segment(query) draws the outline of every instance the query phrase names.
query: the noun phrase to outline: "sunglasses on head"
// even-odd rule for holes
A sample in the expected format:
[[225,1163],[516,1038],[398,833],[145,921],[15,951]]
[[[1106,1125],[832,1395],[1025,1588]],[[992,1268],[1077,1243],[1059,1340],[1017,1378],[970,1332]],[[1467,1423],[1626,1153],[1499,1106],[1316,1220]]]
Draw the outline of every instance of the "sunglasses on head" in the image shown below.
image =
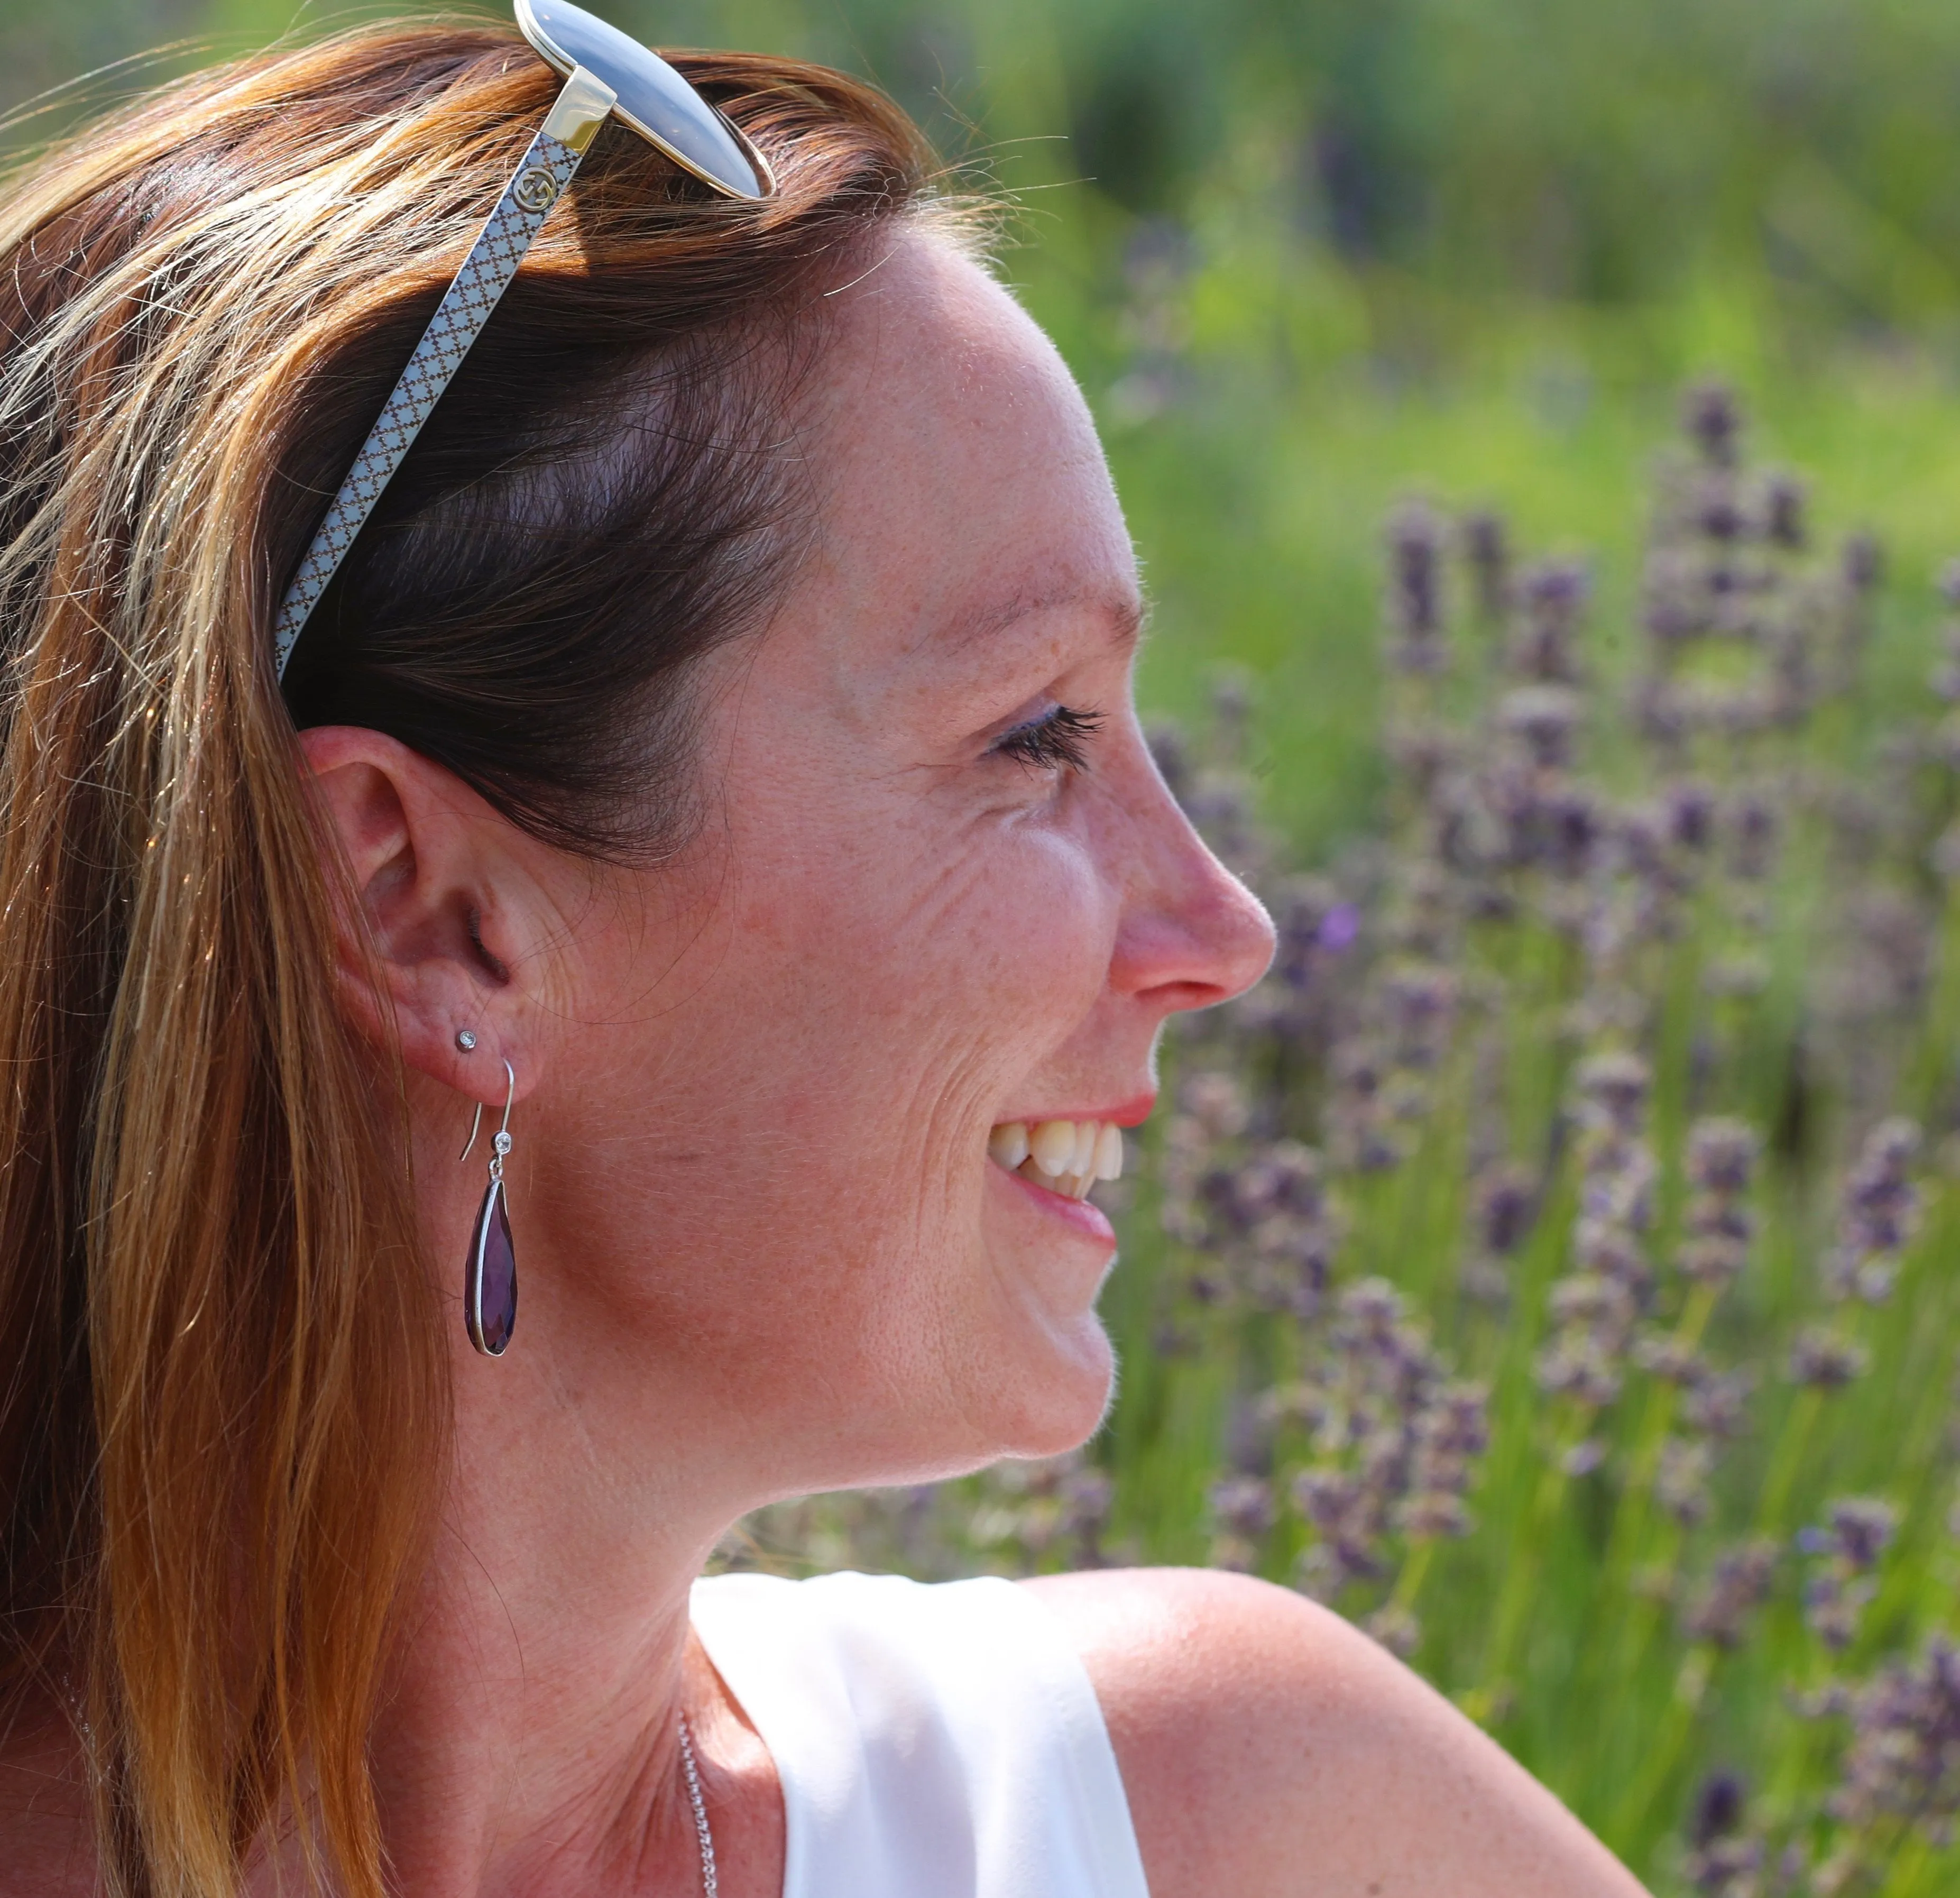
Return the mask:
[[757,201],[773,195],[776,183],[766,161],[742,132],[666,62],[609,24],[565,0],[516,0],[516,20],[527,40],[566,82],[498,199],[326,511],[284,596],[273,627],[277,676],[282,680],[300,634],[354,542],[607,118],[616,118],[691,175],[727,197]]

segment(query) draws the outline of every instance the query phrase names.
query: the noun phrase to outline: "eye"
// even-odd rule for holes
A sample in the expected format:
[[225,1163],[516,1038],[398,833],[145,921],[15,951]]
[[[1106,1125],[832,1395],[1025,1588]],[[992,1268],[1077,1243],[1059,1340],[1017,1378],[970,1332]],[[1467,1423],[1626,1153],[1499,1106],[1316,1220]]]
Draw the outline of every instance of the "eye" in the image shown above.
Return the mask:
[[1104,724],[1103,714],[1057,705],[1037,718],[1012,729],[996,740],[991,749],[995,754],[1014,759],[1032,769],[1083,771],[1089,768],[1090,742]]

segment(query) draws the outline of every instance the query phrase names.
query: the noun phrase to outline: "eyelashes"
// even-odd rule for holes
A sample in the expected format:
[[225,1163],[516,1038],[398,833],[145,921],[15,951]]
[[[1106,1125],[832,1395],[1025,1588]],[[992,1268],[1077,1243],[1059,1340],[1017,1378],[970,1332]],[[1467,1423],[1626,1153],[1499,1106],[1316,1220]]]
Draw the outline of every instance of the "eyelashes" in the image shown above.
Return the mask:
[[1105,722],[1102,713],[1058,705],[1043,715],[1003,734],[991,747],[996,754],[1010,757],[1032,769],[1084,771],[1090,766],[1090,744]]

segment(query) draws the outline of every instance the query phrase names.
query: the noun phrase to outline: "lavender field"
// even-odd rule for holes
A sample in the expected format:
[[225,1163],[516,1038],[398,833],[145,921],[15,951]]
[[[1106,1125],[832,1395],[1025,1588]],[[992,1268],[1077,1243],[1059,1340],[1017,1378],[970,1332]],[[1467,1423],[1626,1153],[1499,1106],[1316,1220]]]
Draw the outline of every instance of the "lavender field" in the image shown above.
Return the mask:
[[1829,530],[1829,495],[1751,461],[1733,396],[1706,384],[1686,398],[1681,440],[1656,463],[1631,626],[1596,610],[1585,562],[1532,558],[1497,516],[1411,499],[1386,524],[1381,747],[1392,785],[1373,832],[1306,865],[1262,822],[1257,782],[1265,689],[1226,676],[1198,728],[1159,731],[1163,766],[1203,830],[1268,898],[1283,944],[1266,983],[1234,1007],[1186,1022],[1166,1052],[1166,1094],[1118,1209],[1126,1244],[1104,1303],[1123,1358],[1122,1391],[1106,1431],[1081,1456],[918,1492],[828,1498],[766,1513],[730,1559],[796,1569],[859,1564],[934,1576],[1135,1561],[1204,1562],[1255,1572],[1337,1606],[1414,1664],[1543,1775],[1662,1892],[1933,1894],[1960,1887],[1960,1648],[1954,1646],[1960,1304],[1954,1266],[1960,1128],[1960,565],[1924,610],[1936,663],[1909,692],[1874,692],[1866,675],[1886,553],[1872,536]]
[[[1016,203],[1001,271],[1057,341],[1096,409],[1157,607],[1142,677],[1166,771],[1211,840],[1266,896],[1283,947],[1262,989],[1169,1041],[1163,1103],[1109,1200],[1125,1241],[1103,1303],[1122,1366],[1109,1425],[1080,1456],[914,1492],[834,1496],[764,1512],[725,1557],[798,1572],[854,1565],[937,1577],[1132,1562],[1220,1564],[1309,1591],[1370,1627],[1545,1776],[1662,1893],[1960,1893],[1960,10],[1934,0],[1220,0],[1201,10],[1163,0],[606,0],[601,11],[656,43],[747,45],[840,62],[890,88],[971,181]],[[0,11],[0,156],[148,79],[275,39],[438,0],[73,0]],[[1758,414],[1698,384],[1666,438],[1675,387],[1714,365],[1748,390]]]

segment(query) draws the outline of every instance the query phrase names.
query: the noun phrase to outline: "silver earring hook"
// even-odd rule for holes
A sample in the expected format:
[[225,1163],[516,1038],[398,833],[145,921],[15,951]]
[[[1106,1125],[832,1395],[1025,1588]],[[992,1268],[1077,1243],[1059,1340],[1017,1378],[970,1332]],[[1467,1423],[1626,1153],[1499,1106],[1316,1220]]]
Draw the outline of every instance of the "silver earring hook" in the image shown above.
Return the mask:
[[[507,1073],[507,1097],[498,1138],[501,1139],[508,1133],[509,1117],[514,1094],[514,1071],[507,1058],[503,1062]],[[459,1164],[466,1160],[473,1149],[480,1128],[483,1104],[479,1100],[476,1104],[471,1132],[465,1148],[459,1158]]]

